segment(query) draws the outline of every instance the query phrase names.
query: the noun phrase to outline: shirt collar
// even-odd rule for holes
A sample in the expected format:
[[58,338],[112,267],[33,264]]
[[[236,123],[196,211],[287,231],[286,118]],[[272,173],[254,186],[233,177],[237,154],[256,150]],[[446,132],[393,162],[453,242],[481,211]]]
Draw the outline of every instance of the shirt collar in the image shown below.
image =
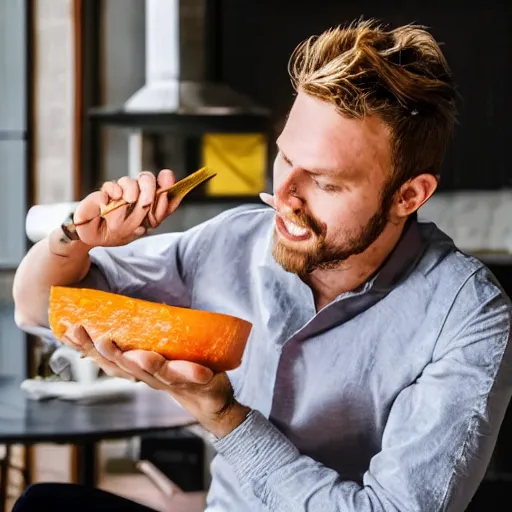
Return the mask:
[[421,235],[417,213],[413,213],[408,219],[401,236],[398,242],[384,263],[372,279],[368,282],[373,290],[381,292],[388,291],[393,288],[401,281],[406,278],[409,274],[417,265],[425,251],[427,246],[426,242]]

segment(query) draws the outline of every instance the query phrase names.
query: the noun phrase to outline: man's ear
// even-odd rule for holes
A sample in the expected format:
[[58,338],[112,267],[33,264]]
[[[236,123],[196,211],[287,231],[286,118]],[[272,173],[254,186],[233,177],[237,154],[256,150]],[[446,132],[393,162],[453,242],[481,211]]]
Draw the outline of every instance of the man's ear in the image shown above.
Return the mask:
[[396,195],[393,209],[396,216],[404,218],[415,212],[433,195],[438,185],[438,180],[433,174],[422,174],[410,180],[402,185]]

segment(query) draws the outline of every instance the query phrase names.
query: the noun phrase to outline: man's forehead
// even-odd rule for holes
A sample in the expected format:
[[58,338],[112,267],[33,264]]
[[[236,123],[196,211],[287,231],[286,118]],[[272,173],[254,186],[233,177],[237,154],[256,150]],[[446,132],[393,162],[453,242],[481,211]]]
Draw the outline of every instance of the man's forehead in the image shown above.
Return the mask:
[[376,159],[382,167],[388,168],[391,162],[391,137],[389,128],[383,121],[375,117],[369,117],[362,119],[350,119],[337,112],[333,105],[329,105],[322,101],[309,97],[304,98],[299,95],[294,103],[282,132],[277,141],[279,147],[285,155],[296,165],[316,171],[340,170],[347,173],[360,172],[362,168],[374,165]]

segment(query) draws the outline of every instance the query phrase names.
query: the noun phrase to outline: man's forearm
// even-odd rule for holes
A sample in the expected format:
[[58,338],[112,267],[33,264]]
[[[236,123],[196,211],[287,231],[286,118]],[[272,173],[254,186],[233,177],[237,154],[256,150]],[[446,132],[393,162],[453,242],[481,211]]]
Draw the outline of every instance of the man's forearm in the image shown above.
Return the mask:
[[75,284],[85,277],[90,267],[89,251],[90,247],[79,241],[68,241],[63,235],[62,231],[58,229],[32,247],[20,264],[15,275],[13,290],[16,323],[21,327],[28,325],[46,325],[48,320],[47,316],[49,292],[51,286],[63,286]]
[[[377,486],[363,486],[356,482],[342,479],[335,471],[302,454],[282,433],[256,410],[252,410],[238,427],[224,438],[214,441],[215,449],[232,467],[244,492],[261,500],[268,510],[307,512],[314,512],[321,510],[327,512],[396,512],[400,510],[419,510],[411,503],[402,503],[403,509],[385,489]],[[446,510],[437,507],[436,511]]]

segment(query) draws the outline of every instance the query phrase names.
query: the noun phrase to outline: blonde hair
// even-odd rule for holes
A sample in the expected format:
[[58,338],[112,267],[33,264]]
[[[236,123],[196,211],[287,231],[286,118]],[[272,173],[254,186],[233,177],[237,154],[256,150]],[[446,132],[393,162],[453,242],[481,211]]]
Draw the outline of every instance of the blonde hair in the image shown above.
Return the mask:
[[297,46],[289,61],[289,72],[294,88],[334,105],[341,115],[357,119],[376,114],[390,127],[393,138],[393,157],[394,171],[392,179],[395,190],[403,183],[422,173],[439,175],[446,150],[447,143],[452,134],[456,116],[456,94],[448,64],[438,44],[424,26],[408,25],[387,31],[374,20],[354,22],[345,27],[335,27],[317,36],[310,37]]

